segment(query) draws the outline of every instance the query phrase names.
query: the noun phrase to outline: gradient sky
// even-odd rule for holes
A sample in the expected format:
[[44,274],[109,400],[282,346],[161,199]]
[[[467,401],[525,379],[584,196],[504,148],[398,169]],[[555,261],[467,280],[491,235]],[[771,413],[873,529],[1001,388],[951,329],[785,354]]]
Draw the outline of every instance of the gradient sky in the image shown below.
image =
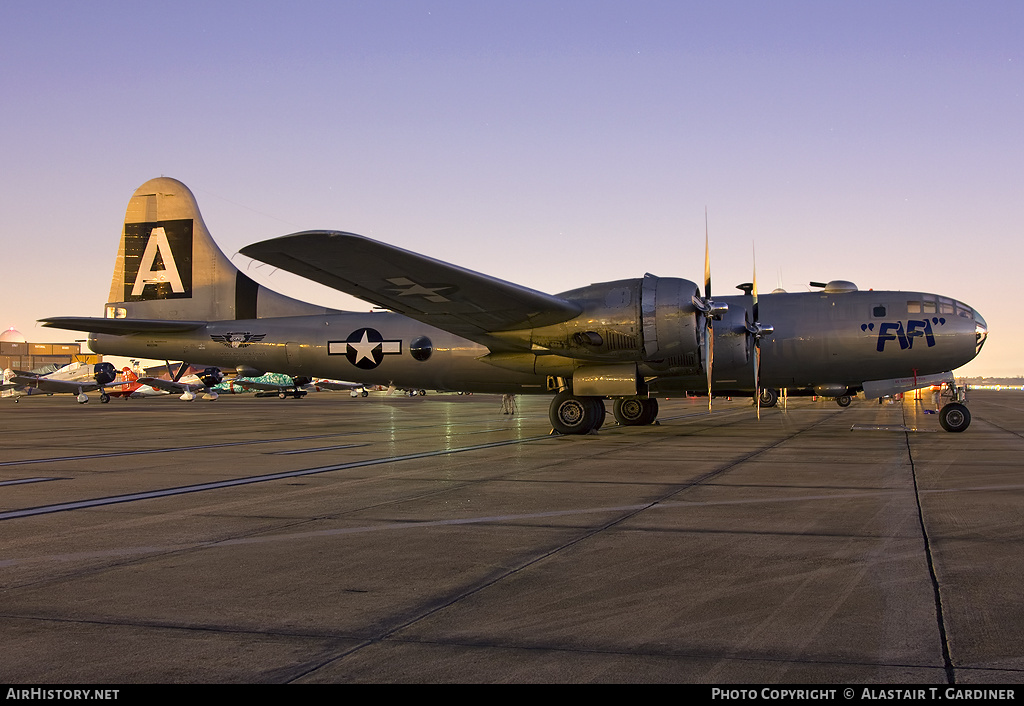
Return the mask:
[[[4,268],[0,277],[0,328],[16,327],[31,341],[70,341],[83,335],[38,327],[36,318],[65,315],[102,316],[127,201],[137,186],[158,175],[176,177],[192,188],[211,232],[228,255],[253,242],[311,227],[352,231],[547,292],[650,273],[702,280],[705,213],[708,209],[716,292],[750,280],[754,245],[761,290],[805,291],[810,280],[849,279],[863,288],[918,290],[952,296],[980,310],[992,332],[981,356],[958,373],[1021,376],[1024,333],[1014,322],[1015,286],[1024,279],[1024,2],[644,2],[557,1],[169,2],[5,2],[0,5],[0,202]],[[354,308],[350,299],[286,275],[250,266],[248,274],[279,291],[335,307]]]

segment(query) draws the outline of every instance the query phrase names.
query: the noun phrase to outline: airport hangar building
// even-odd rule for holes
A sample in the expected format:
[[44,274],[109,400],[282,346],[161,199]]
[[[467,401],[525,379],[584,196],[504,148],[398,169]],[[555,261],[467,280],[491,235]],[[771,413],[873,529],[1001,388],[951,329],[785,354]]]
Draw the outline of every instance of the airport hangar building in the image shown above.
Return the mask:
[[23,371],[32,371],[49,366],[61,367],[74,362],[93,363],[102,362],[102,356],[90,353],[82,354],[80,343],[31,343],[19,332],[12,327],[0,333],[0,370],[7,369]]

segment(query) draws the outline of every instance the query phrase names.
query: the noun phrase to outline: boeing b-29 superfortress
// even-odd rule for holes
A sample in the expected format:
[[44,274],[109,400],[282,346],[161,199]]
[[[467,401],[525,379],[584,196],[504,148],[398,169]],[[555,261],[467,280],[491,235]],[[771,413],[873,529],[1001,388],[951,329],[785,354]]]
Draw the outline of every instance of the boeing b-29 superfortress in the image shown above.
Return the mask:
[[[243,372],[273,371],[295,376],[321,376],[396,387],[483,392],[551,394],[550,419],[557,432],[581,435],[602,426],[606,399],[613,399],[615,418],[623,425],[651,424],[657,418],[657,397],[688,392],[753,396],[770,406],[781,388],[834,397],[844,404],[858,390],[872,398],[953,380],[952,370],[975,358],[987,337],[987,325],[979,313],[962,302],[932,294],[892,291],[859,291],[851,282],[833,281],[812,292],[757,295],[756,285],[741,285],[742,295],[711,298],[708,261],[703,292],[692,280],[652,275],[597,284],[550,295],[350,233],[333,231],[306,231],[250,245],[240,253],[355,296],[388,310],[366,313],[329,310],[281,295],[254,282],[232,264],[210,237],[190,189],[172,178],[158,178],[141,185],[129,202],[104,318],[60,317],[44,319],[44,325],[88,332],[91,349],[102,354],[199,362]],[[963,400],[957,398],[942,409],[939,420],[947,431],[963,431],[971,420]]]

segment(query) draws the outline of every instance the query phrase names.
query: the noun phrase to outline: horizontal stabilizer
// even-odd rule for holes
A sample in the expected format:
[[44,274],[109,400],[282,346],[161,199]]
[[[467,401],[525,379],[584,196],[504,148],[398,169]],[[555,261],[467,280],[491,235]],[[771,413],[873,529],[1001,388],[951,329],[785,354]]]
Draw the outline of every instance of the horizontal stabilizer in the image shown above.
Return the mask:
[[177,333],[195,330],[207,325],[207,321],[185,321],[142,319],[123,319],[96,317],[52,317],[39,320],[42,326],[100,334],[125,335],[144,333]]

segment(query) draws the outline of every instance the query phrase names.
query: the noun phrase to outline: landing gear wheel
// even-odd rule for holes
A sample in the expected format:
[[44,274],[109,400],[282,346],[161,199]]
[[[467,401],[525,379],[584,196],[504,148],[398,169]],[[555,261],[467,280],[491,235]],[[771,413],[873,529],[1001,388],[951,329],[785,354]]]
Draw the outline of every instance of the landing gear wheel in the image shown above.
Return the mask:
[[643,424],[648,425],[655,423],[659,412],[659,404],[657,398],[649,398],[643,401],[646,411]]
[[763,408],[770,408],[776,406],[779,397],[778,392],[771,388],[764,387],[766,388],[761,388],[760,395],[760,406]]
[[971,421],[971,416],[967,407],[962,404],[956,402],[952,402],[945,405],[940,411],[939,415],[940,423],[943,429],[948,432],[961,432],[967,429]]
[[549,407],[549,418],[554,430],[564,435],[577,434],[585,434],[598,427],[600,419],[599,405],[603,410],[603,404],[599,399],[588,397],[577,397],[565,390],[555,395]]
[[620,398],[615,400],[613,407],[613,414],[619,425],[626,426],[631,426],[643,424],[642,419],[644,415],[644,409],[643,400],[639,398]]
[[616,400],[613,406],[613,413],[617,422],[623,426],[635,426],[652,424],[656,419],[658,412],[658,403],[656,398],[621,398]]
[[606,418],[606,407],[602,398],[594,397],[588,398],[593,402],[595,414],[595,424],[592,430],[597,431],[602,427]]
[[105,393],[101,393],[99,399],[101,403],[108,403],[111,399],[109,394]]
[[836,398],[836,403],[841,407],[847,407],[851,404],[852,400],[851,395],[841,395]]

